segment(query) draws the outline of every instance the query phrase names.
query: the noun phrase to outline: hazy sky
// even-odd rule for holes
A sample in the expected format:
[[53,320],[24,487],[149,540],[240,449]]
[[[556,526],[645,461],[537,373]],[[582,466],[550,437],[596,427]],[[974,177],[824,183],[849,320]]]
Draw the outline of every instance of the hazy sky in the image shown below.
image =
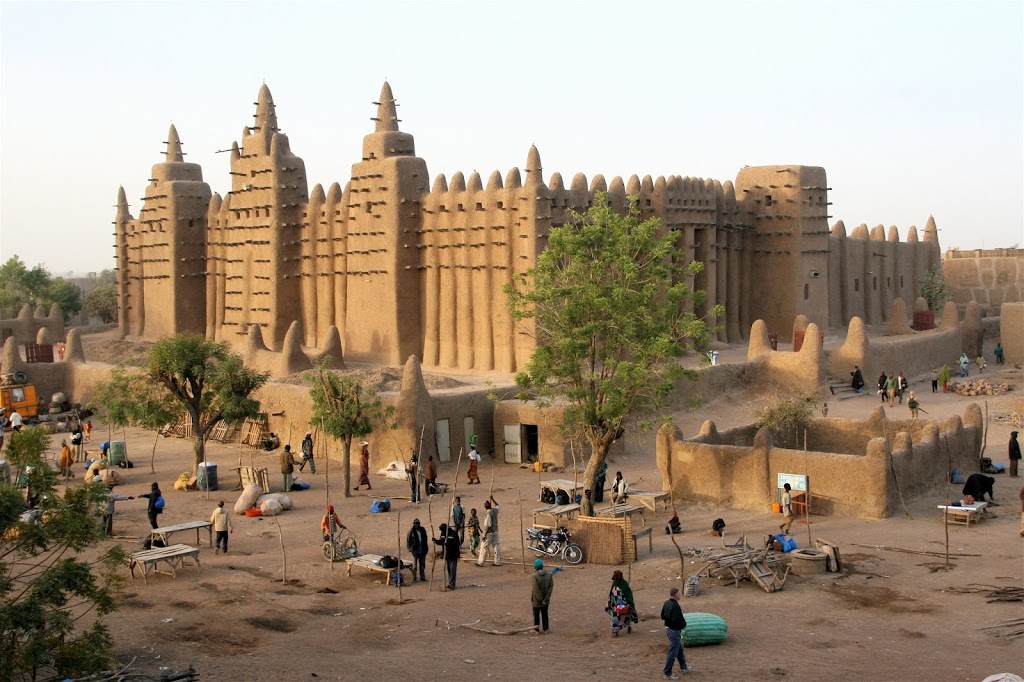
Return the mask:
[[112,228],[118,185],[124,185],[136,218],[151,165],[160,161],[169,124],[176,124],[189,161],[202,163],[205,180],[221,195],[229,189],[228,155],[222,153],[252,120],[257,91],[265,79],[294,152],[305,160],[309,185],[348,181],[383,81],[387,77],[398,101],[402,129],[412,133],[432,175],[523,167],[531,143],[541,152],[545,175],[671,175],[732,179],[743,165],[802,164],[827,168],[834,222],[896,225],[901,233],[935,215],[942,247],[991,248],[1024,243],[1024,88],[1022,2],[764,2],[358,2],[0,2],[0,260],[16,254],[31,265],[42,261],[55,272],[99,270],[113,265]]

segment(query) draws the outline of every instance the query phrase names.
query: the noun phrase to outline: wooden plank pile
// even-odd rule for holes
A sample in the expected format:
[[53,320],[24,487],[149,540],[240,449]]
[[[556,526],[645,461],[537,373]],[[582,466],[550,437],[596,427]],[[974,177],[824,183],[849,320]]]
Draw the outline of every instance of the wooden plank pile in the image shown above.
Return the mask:
[[241,428],[242,432],[242,444],[252,449],[263,449],[263,440],[268,431],[266,414],[261,413],[257,418],[247,418]]
[[779,579],[776,570],[783,563],[781,555],[767,548],[762,549],[726,549],[710,555],[698,574],[722,580],[731,580],[737,587],[742,580],[754,580],[768,592],[773,592],[782,588],[789,568]]
[[208,440],[224,443],[232,443],[236,441],[239,430],[239,423],[229,424],[222,420],[220,420],[211,431]]

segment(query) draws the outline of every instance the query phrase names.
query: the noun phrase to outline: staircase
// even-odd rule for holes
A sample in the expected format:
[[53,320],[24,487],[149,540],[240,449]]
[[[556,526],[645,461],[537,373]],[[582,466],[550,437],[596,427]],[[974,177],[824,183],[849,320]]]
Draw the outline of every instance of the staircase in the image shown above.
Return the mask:
[[845,400],[862,396],[867,395],[867,387],[866,385],[863,393],[858,393],[852,389],[851,382],[847,379],[837,379],[832,377],[828,377],[828,386],[835,400]]

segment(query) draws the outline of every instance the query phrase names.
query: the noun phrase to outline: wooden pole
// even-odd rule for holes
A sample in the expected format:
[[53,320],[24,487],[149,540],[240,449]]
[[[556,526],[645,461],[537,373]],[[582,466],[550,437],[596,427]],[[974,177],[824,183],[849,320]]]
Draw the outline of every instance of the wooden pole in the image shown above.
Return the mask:
[[[447,521],[449,533],[453,532],[452,523],[452,513],[455,502],[460,469],[461,469],[461,461],[463,456],[464,448],[460,447],[459,456],[457,460],[457,464],[453,486],[451,503],[448,510],[448,519]],[[446,578],[443,591],[447,592],[448,578],[446,574]],[[465,516],[462,522],[465,523]]]
[[948,512],[952,466],[951,465],[951,454],[945,434],[942,435],[943,441],[947,455],[947,466],[945,492],[944,512],[943,517],[945,537],[945,562],[948,567],[950,562],[949,545]]
[[278,518],[278,514],[274,513],[273,516],[279,532],[279,539],[281,547],[283,564],[282,575],[282,583],[287,583],[287,558],[285,546],[283,538],[283,532]]
[[491,463],[491,479],[489,489],[489,497],[493,497],[493,488],[495,472],[495,469],[493,461]]
[[523,565],[523,569],[524,575],[527,571],[526,569],[525,548],[525,539],[524,541],[525,534],[523,518],[523,501],[521,495],[521,489],[517,489],[517,495],[519,499],[519,516],[521,532],[520,533],[521,554]]
[[808,534],[808,548],[812,548],[813,544],[809,518],[809,510],[811,503],[811,496],[809,480],[808,448],[807,445],[807,430],[805,426],[804,437],[805,469],[806,484],[804,512],[804,518]]
[[[398,564],[397,571],[401,574],[402,566],[402,551],[401,513],[399,510],[397,518],[397,528],[398,550],[397,554]],[[402,581],[399,577],[397,581],[399,592],[399,600],[400,604],[404,602],[402,595]]]
[[428,548],[430,548],[432,560],[431,563],[431,571],[430,580],[428,584],[428,592],[432,591],[432,588],[436,563],[437,553],[430,546],[434,537],[434,527],[432,521],[432,495],[428,495],[428,521],[430,528],[430,541],[428,541]]
[[981,459],[983,458],[987,445],[988,428],[989,424],[988,406],[987,399],[984,403],[985,408],[983,434],[983,441],[981,451],[979,455],[979,471],[983,471],[983,465]]
[[424,463],[422,449],[422,445],[425,432],[425,424],[421,426],[421,432],[418,444],[417,454],[416,477],[415,483],[416,485],[416,504],[418,505],[421,499],[420,489],[420,485],[424,476],[423,467]]

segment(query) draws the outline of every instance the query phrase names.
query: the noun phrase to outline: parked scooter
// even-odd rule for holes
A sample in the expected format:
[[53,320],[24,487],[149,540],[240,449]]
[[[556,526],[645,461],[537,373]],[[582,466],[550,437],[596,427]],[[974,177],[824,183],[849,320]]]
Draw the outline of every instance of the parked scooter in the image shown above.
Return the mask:
[[529,547],[537,556],[558,557],[570,564],[579,564],[583,558],[583,551],[578,545],[571,542],[571,534],[565,527],[560,527],[556,530],[545,528],[530,528],[526,531],[529,542]]

